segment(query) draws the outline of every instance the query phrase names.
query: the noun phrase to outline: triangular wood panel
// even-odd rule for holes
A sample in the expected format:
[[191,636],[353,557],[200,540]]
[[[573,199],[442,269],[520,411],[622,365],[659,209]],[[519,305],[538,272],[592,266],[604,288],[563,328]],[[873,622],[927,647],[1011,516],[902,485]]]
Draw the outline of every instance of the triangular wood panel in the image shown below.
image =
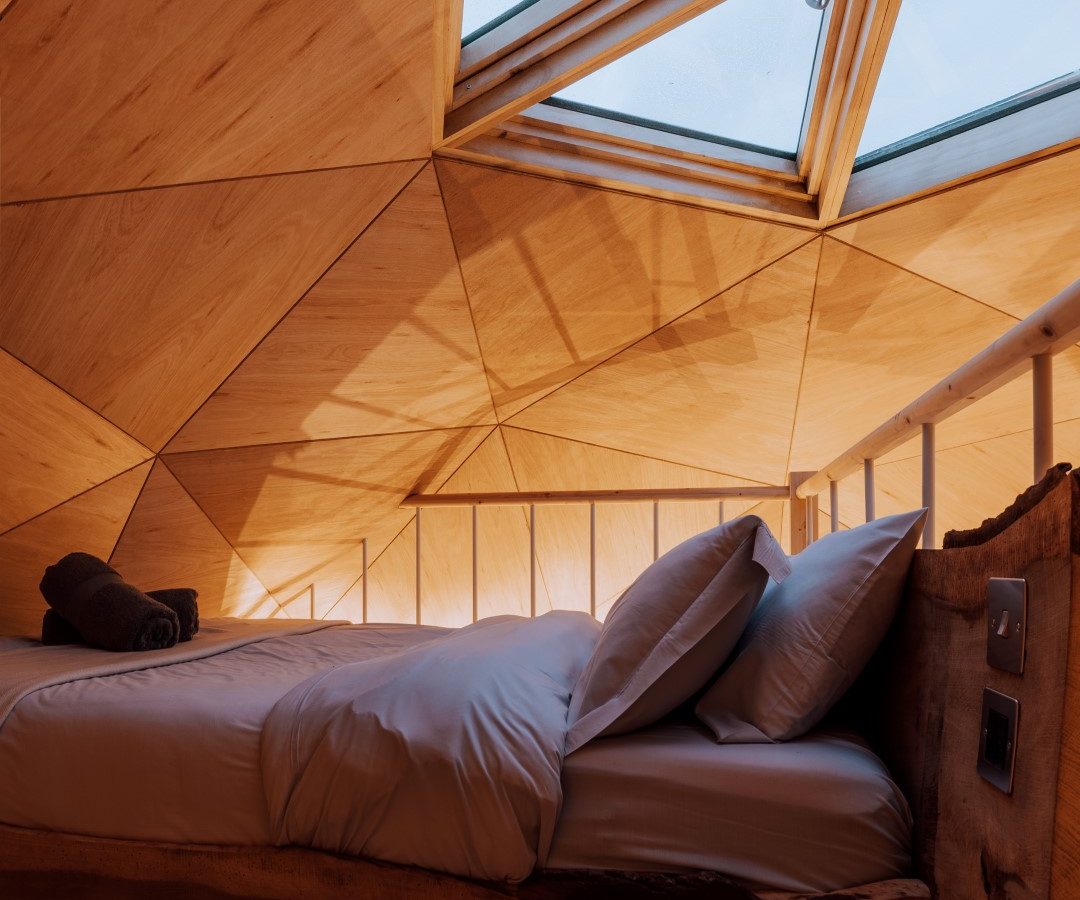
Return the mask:
[[[819,469],[1015,324],[1011,317],[828,237],[823,248],[800,396],[790,469],[797,470]],[[984,434],[996,427],[1008,427],[992,399],[974,407],[969,415],[983,422]]]
[[0,537],[0,567],[4,571],[0,583],[0,634],[40,634],[41,620],[46,606],[38,588],[46,567],[71,552],[80,551],[107,558],[115,545],[126,520],[151,468],[148,461],[39,516]]
[[429,166],[410,184],[215,393],[167,448],[177,451],[451,427],[495,422],[490,395],[433,167]]
[[[471,622],[472,598],[472,512],[466,508],[434,508],[423,511],[421,532],[422,546],[421,615],[422,623],[457,627]],[[530,608],[528,507],[491,507],[481,507],[478,512],[477,608],[479,618],[502,614],[529,615]],[[372,567],[369,591],[369,621],[412,621],[415,616],[415,520],[397,537]],[[438,492],[511,492],[517,489],[501,433],[495,430]],[[538,570],[536,587],[538,615],[553,608],[542,575]],[[352,619],[362,598],[360,587],[356,585],[342,603],[348,603]]]
[[819,253],[817,242],[802,248],[646,338],[514,417],[509,424],[774,484],[786,483],[787,457]]
[[433,6],[424,0],[320,0],[316,3],[267,3],[262,0],[213,0],[209,2],[158,4],[138,2],[72,3],[67,0],[33,0],[8,10],[0,34],[4,114],[0,139],[3,143],[2,178],[5,200],[48,197],[427,156],[432,140]]
[[166,456],[169,468],[280,603],[289,606],[291,614],[310,605],[313,590],[316,616],[324,615],[359,577],[362,570],[360,543],[366,536],[373,560],[410,520],[411,511],[398,508],[401,500],[411,492],[436,490],[491,430],[480,427],[192,452]]
[[[749,482],[701,470],[503,425],[502,430],[519,487],[521,491],[615,489],[631,485],[645,488],[739,486]],[[554,608],[589,609],[590,587],[589,579],[590,535],[588,506],[545,505],[537,507],[537,557]],[[653,509],[651,503],[597,504],[597,590],[598,612],[604,603],[615,598],[653,561]],[[660,548],[661,554],[688,537],[714,526],[720,516],[717,502],[670,502],[661,505]],[[725,503],[725,516],[730,519],[752,507],[753,503],[729,501]],[[782,502],[776,502],[768,512],[770,522],[779,525]]]
[[200,614],[207,617],[224,616],[263,617],[276,610],[276,605],[265,588],[162,463],[157,461],[139,496],[110,562],[127,580],[144,591],[172,587],[191,587],[197,589]]
[[498,412],[504,419],[691,308],[717,294],[808,240],[807,231],[539,178],[439,160],[437,168]]
[[0,248],[0,344],[155,450],[160,448],[268,331],[417,171],[413,162],[385,166],[236,181],[3,207],[4,242]]
[[0,419],[0,483],[3,487],[0,509],[0,533],[5,531],[147,459],[152,454],[136,441],[5,352],[0,351],[0,384],[4,393],[4,411]]
[[835,236],[1022,319],[1080,276],[1076,253],[1080,240],[1080,150],[1075,150],[843,225],[832,232]]

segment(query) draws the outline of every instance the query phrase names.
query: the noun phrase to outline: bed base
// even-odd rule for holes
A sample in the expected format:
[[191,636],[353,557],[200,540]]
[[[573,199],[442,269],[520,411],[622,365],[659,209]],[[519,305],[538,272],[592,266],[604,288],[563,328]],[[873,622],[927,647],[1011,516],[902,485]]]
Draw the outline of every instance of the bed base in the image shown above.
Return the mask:
[[892,881],[828,894],[754,893],[714,873],[671,874],[616,872],[546,872],[515,886],[481,883],[434,872],[292,847],[237,847],[141,842],[93,838],[0,825],[0,895],[8,900],[141,900],[152,895],[156,900],[361,900],[508,900],[590,900],[604,898],[635,900],[708,897],[712,900],[826,900],[929,900],[928,889],[919,881]]

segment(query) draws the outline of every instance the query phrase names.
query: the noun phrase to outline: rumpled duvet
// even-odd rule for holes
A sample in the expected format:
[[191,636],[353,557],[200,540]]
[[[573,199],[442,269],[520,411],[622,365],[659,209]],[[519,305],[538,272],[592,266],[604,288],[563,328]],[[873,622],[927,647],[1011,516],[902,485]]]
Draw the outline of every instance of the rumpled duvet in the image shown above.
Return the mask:
[[261,745],[263,777],[270,812],[271,832],[278,844],[293,844],[448,872],[477,879],[520,881],[546,861],[562,799],[560,779],[571,691],[596,642],[600,625],[584,613],[552,612],[535,619],[500,617],[480,622],[424,644],[373,659],[342,665],[300,683],[276,703],[264,726]]

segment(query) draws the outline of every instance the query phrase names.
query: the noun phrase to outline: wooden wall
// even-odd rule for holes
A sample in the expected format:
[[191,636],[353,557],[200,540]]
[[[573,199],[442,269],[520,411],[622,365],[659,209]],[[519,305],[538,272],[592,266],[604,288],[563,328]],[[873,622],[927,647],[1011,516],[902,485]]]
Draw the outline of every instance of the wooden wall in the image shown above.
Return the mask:
[[[820,232],[431,157],[434,65],[430,3],[198,1],[154,9],[136,0],[75,4],[54,0],[13,0],[0,17],[0,384],[0,632],[33,631],[43,608],[36,587],[43,565],[72,548],[110,556],[122,573],[146,586],[195,585],[207,614],[362,616],[361,538],[370,543],[369,614],[374,619],[414,619],[415,526],[398,502],[412,490],[521,490],[782,483],[790,469],[814,469],[1080,274],[1073,249],[1080,240],[1080,150]],[[1028,386],[1019,383],[939,429],[943,529],[994,513],[1028,482]],[[457,625],[471,618],[470,516],[450,509],[426,516],[422,565],[425,621]],[[544,508],[539,516],[537,608],[589,608],[587,511]],[[529,602],[527,510],[483,512],[479,614],[527,611]],[[598,517],[597,605],[601,614],[652,557],[651,507],[602,508]],[[1080,451],[1080,357],[1074,348],[1058,359],[1059,457]],[[881,464],[879,512],[918,503],[916,447],[903,447]],[[661,549],[715,522],[714,503],[662,509]],[[844,523],[861,521],[861,484],[855,478],[842,489]],[[755,507],[786,542],[784,503]]]

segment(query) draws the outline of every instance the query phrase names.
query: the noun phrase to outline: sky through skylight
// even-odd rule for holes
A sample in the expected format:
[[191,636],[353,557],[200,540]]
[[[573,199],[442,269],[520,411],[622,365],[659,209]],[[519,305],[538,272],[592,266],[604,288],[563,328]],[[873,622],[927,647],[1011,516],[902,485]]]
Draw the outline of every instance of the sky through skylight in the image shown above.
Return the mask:
[[813,10],[802,0],[728,0],[561,90],[554,97],[640,119],[788,153],[796,150],[811,74],[822,13]]
[[1080,0],[903,0],[858,151],[863,155],[1080,69]]

